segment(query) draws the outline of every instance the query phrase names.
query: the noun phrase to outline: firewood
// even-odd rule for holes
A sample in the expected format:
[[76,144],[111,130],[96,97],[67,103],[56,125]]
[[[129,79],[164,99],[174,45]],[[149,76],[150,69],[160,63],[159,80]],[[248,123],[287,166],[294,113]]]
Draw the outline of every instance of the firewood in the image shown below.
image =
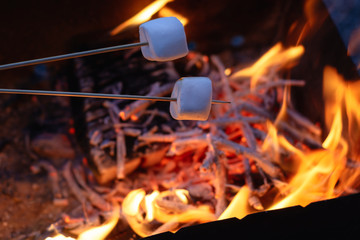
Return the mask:
[[149,126],[151,124],[155,117],[160,117],[168,121],[170,121],[170,117],[168,113],[160,111],[158,109],[154,109],[152,110],[148,110],[135,114],[131,116],[132,120],[135,121],[139,119],[143,115],[150,115],[147,119],[142,125],[145,127]]
[[290,108],[287,108],[286,112],[296,123],[305,128],[316,136],[320,136],[321,134],[321,129],[299,113],[294,110]]
[[124,135],[133,137],[137,137],[141,134],[141,130],[140,129],[132,128],[123,128]]
[[258,153],[248,148],[234,142],[227,140],[219,138],[216,138],[214,141],[215,145],[220,149],[228,150],[233,151],[237,154],[242,154],[246,157],[247,157],[256,161],[259,167],[260,167],[268,174],[273,177],[277,177],[281,176],[282,177],[283,175],[280,169],[272,163],[271,162],[267,160]]
[[68,205],[68,200],[69,199],[65,198],[64,189],[60,188],[60,179],[59,174],[55,167],[50,163],[46,161],[42,160],[31,166],[31,169],[33,173],[37,173],[41,170],[39,169],[42,168],[46,170],[48,174],[48,177],[51,183],[53,195],[53,201],[54,205],[59,206],[64,206]]
[[203,136],[196,136],[188,138],[184,138],[178,139],[173,141],[170,147],[170,149],[167,155],[172,156],[176,155],[178,156],[190,151],[194,151],[197,149],[205,147],[209,144],[208,143],[206,139],[206,136],[202,135]]
[[219,217],[226,208],[225,190],[226,178],[226,171],[225,164],[226,160],[224,155],[218,152],[216,153],[215,162],[215,181],[214,185],[215,189],[215,200],[216,198],[215,215],[217,217]]
[[72,168],[75,178],[81,187],[85,190],[85,194],[88,200],[90,201],[92,205],[98,208],[103,211],[109,211],[110,209],[110,204],[107,202],[97,193],[88,186],[85,181],[84,178],[82,178],[81,170],[77,167],[73,166],[73,168]]
[[151,134],[147,133],[142,135],[138,137],[138,140],[144,141],[149,143],[150,142],[172,142],[179,138],[193,137],[201,134],[203,132],[199,129],[193,129],[195,130],[191,130],[183,132],[177,132],[173,134]]
[[281,87],[288,86],[303,86],[305,85],[305,81],[301,80],[280,80],[273,82],[274,81],[270,81],[257,86],[255,89],[251,90],[249,88],[247,89],[243,89],[243,91],[239,91],[235,93],[235,97],[244,97],[251,94],[261,91],[270,89],[271,88]]
[[277,125],[277,127],[281,130],[285,131],[297,140],[302,142],[310,147],[310,148],[315,149],[320,149],[322,148],[322,144],[316,139],[309,134],[308,134],[293,127],[287,123],[283,121],[279,121]]
[[87,201],[85,192],[78,186],[71,172],[71,163],[69,160],[64,166],[62,172],[63,175],[65,179],[72,194],[74,195],[84,208],[85,208],[86,203]]
[[[145,110],[147,107],[154,103],[154,101],[147,101],[139,100],[133,102],[120,112],[120,116],[123,121],[129,120],[130,116],[131,116]],[[157,83],[152,86],[151,91],[146,95],[149,96],[164,96],[170,94],[173,88],[173,83],[166,84],[162,86],[161,87],[159,83]]]
[[255,209],[260,211],[264,210],[264,208],[258,196],[254,195],[251,195],[248,199],[249,205],[253,207]]
[[[104,184],[108,183],[113,180],[116,179],[117,175],[117,165],[112,161],[110,161],[108,165],[103,165],[100,169],[99,171],[101,171],[100,174],[95,175],[97,180],[100,184]],[[140,165],[142,161],[140,157],[135,157],[130,159],[129,159],[125,162],[124,171],[125,176],[129,175],[130,174],[136,170]]]
[[142,156],[143,162],[142,160],[141,167],[145,168],[153,166],[159,163],[165,156],[169,148],[169,145],[164,145],[166,146],[160,146],[156,149],[147,149],[145,153]]
[[116,131],[116,152],[117,172],[117,178],[119,179],[123,179],[125,176],[125,170],[126,154],[126,150],[125,139],[123,131],[121,128],[117,128]]

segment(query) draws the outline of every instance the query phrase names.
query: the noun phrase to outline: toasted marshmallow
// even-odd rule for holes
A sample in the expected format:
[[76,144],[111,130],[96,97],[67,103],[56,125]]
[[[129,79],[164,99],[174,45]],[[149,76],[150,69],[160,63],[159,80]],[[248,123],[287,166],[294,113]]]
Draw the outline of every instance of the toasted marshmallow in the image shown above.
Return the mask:
[[139,30],[140,38],[140,42],[148,42],[148,45],[141,47],[142,55],[147,59],[153,61],[168,61],[180,58],[185,56],[188,54],[188,50],[185,32],[182,24],[177,18],[173,17],[165,17],[152,20],[144,23],[140,25]]
[[201,120],[203,121],[208,119],[211,107],[212,97],[212,84],[210,79],[205,77],[185,77],[178,80],[175,84],[171,97],[178,100],[170,103],[170,113],[173,118],[179,120]]

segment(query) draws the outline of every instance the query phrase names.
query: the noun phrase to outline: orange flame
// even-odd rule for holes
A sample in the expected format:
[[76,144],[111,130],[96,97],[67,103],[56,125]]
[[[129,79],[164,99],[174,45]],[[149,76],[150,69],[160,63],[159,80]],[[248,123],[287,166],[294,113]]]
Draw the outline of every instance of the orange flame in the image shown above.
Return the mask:
[[159,12],[159,17],[175,17],[184,25],[182,26],[188,25],[186,24],[190,21],[187,18],[178,13],[171,9],[167,7],[163,7]]
[[[346,168],[349,153],[349,148],[348,144],[345,140],[343,133],[344,118],[350,119],[354,122],[360,123],[356,109],[360,106],[360,102],[357,94],[360,89],[359,82],[353,83],[346,83],[340,75],[333,68],[327,67],[324,70],[324,80],[323,85],[325,104],[325,110],[326,124],[330,130],[328,135],[322,145],[324,149],[315,150],[307,153],[291,150],[300,163],[298,169],[297,173],[289,183],[288,188],[291,193],[285,198],[273,205],[270,209],[274,209],[297,205],[305,206],[312,202],[337,197],[353,186],[360,173],[359,170],[350,170]],[[291,144],[286,142],[285,138],[281,138],[282,146],[287,146],[288,150]],[[343,116],[344,108],[348,116]],[[360,160],[358,156],[353,160]]]
[[235,217],[240,219],[253,212],[255,211],[253,210],[254,211],[249,210],[248,205],[248,201],[249,194],[250,192],[248,187],[246,186],[245,186],[240,189],[224,212],[219,216],[218,220],[221,220],[229,218]]
[[[165,223],[169,228],[164,228],[163,231],[173,231],[177,230],[180,223],[185,223],[197,221],[200,222],[206,222],[215,220],[214,214],[213,214],[208,206],[202,205],[195,207],[188,204],[188,194],[187,190],[181,189],[177,189],[173,191],[166,191],[160,192],[156,190],[147,195],[143,189],[137,189],[130,192],[123,201],[122,209],[123,207],[124,214],[130,226],[139,236],[143,237],[162,232],[161,229],[154,229],[154,226],[150,223],[154,220],[161,223]],[[161,207],[156,201],[160,199],[168,198],[170,196],[176,196],[177,200],[175,202],[180,202],[182,207],[187,208],[180,213],[169,211]],[[143,216],[142,212],[145,212],[145,217]]]
[[[106,238],[106,237],[112,230],[116,225],[120,216],[120,207],[118,204],[114,204],[114,208],[112,212],[112,215],[106,222],[99,226],[91,228],[91,229],[85,231],[78,236],[77,240],[102,240]],[[75,240],[75,238],[70,237],[66,237],[61,234],[59,234],[54,237],[48,237],[44,240]]]
[[92,239],[101,240],[106,238],[106,237],[112,230],[116,225],[120,216],[120,205],[116,204],[113,210],[111,218],[109,219],[103,224],[99,226],[90,229],[84,232],[79,235],[78,240],[88,240]]
[[[270,150],[275,152],[283,149],[292,154],[296,164],[296,173],[289,182],[282,187],[285,189],[280,189],[280,193],[287,193],[286,197],[277,196],[273,205],[266,210],[277,209],[297,205],[305,206],[312,202],[337,197],[357,187],[357,182],[360,176],[360,170],[347,167],[347,162],[350,155],[354,162],[360,162],[359,146],[360,138],[360,112],[357,110],[360,106],[360,81],[351,83],[347,82],[331,67],[326,67],[324,70],[323,94],[325,101],[326,125],[329,130],[329,134],[322,144],[323,149],[303,151],[299,149],[292,144],[283,136],[279,134],[276,129],[276,123],[281,120],[285,120],[286,112],[286,101],[288,93],[285,91],[283,106],[274,124],[268,123],[268,136],[266,139],[262,150],[265,152]],[[236,217],[241,218],[256,210],[251,210],[247,202],[249,197],[249,188],[243,187],[233,199],[228,207],[218,219],[223,219],[231,217]],[[279,156],[275,154],[274,162]],[[346,133],[344,126],[348,126]]]
[[122,23],[115,28],[110,32],[111,36],[117,35],[118,33],[131,26],[136,26],[141,24],[142,23],[147,21],[157,12],[169,2],[173,1],[171,0],[157,0],[152,3],[146,7],[134,16],[126,21]]
[[269,50],[258,60],[251,66],[236,72],[231,76],[231,79],[238,80],[242,78],[246,78],[251,77],[251,87],[252,89],[260,82],[262,77],[266,75],[269,71],[273,71],[274,73],[290,64],[293,64],[296,60],[300,58],[304,52],[304,47],[300,46],[292,47],[285,50],[281,44],[282,43],[278,43]]
[[74,238],[70,237],[65,237],[64,235],[60,234],[57,235],[53,237],[48,237],[44,240],[75,240]]

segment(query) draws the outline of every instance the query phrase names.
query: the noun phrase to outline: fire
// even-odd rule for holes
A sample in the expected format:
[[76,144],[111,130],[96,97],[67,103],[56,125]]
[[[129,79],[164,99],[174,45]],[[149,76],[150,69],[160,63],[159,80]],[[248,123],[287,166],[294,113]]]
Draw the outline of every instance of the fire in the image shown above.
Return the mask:
[[295,61],[301,57],[304,52],[304,47],[300,45],[301,46],[291,47],[285,50],[282,44],[278,43],[269,50],[258,60],[251,66],[247,68],[241,70],[234,73],[231,78],[236,80],[240,80],[242,78],[251,78],[251,88],[253,89],[259,82],[264,80],[263,77],[270,71],[275,74],[277,71],[290,65],[293,65]]
[[[272,202],[263,210],[271,210],[298,205],[305,206],[312,202],[334,198],[353,191],[358,188],[357,182],[360,177],[359,167],[349,168],[349,164],[359,164],[360,158],[360,148],[358,144],[360,139],[360,113],[356,110],[360,105],[360,81],[351,83],[347,82],[331,67],[324,68],[323,95],[325,102],[325,111],[326,123],[329,133],[318,149],[312,150],[306,147],[299,147],[299,143],[290,142],[279,130],[282,122],[286,122],[291,105],[289,101],[290,97],[290,89],[285,88],[282,94],[282,105],[275,120],[269,121],[265,124],[267,135],[264,140],[256,150],[261,154],[267,156],[282,169],[286,169],[289,175],[286,180],[272,179],[278,192],[277,196],[273,197]],[[157,186],[152,192],[141,188],[130,191],[122,201],[122,212],[129,225],[135,233],[142,237],[145,237],[166,231],[174,232],[188,224],[201,223],[235,217],[240,219],[257,211],[254,207],[250,206],[249,201],[254,195],[250,185],[243,185],[217,219],[215,210],[205,203],[193,202],[188,190],[172,188],[160,191],[161,187]],[[101,226],[88,230],[81,234],[78,239],[103,239],[115,226],[119,217],[119,207],[115,207],[112,218]],[[302,52],[301,48],[283,51],[281,45],[277,45],[264,55],[259,61],[268,66],[284,66],[284,63],[269,64],[276,54],[291,53],[290,57],[283,55],[281,59],[290,60],[293,52]],[[245,70],[238,76],[253,75],[257,74],[251,67]],[[289,171],[289,163],[284,161],[282,153],[286,152],[291,162],[291,167]],[[207,135],[209,147],[215,152],[209,133]],[[66,238],[61,234],[51,239],[73,239]],[[269,71],[264,66],[261,71]],[[219,201],[218,196],[215,195],[216,201]],[[185,141],[191,142],[191,137]],[[239,154],[238,159],[244,158]]]
[[[126,197],[123,202],[122,208],[125,216],[130,226],[139,236],[144,237],[165,231],[176,231],[181,223],[198,222],[206,222],[216,220],[216,219],[208,206],[204,205],[194,206],[189,204],[189,198],[188,191],[183,189],[176,189],[173,191],[167,191],[159,192],[158,189],[147,195],[143,189],[137,189],[130,192]],[[165,225],[154,227],[156,221],[164,224]],[[145,218],[143,214],[143,213],[145,213]]]
[[67,237],[61,234],[59,234],[53,237],[48,237],[44,240],[73,240],[75,239],[71,237]]
[[[257,152],[253,156],[247,157],[250,163],[251,157],[268,156],[270,162],[289,174],[281,180],[272,176],[273,186],[278,194],[273,198],[271,203],[260,209],[269,210],[276,209],[298,205],[305,206],[312,202],[337,197],[347,193],[359,187],[356,183],[360,177],[359,167],[355,168],[348,168],[349,162],[359,164],[360,158],[360,112],[356,110],[360,105],[360,82],[347,83],[332,67],[326,67],[324,71],[323,88],[323,95],[325,103],[325,124],[329,133],[317,150],[311,150],[306,146],[302,146],[301,139],[297,142],[291,141],[279,131],[282,122],[287,122],[290,105],[290,88],[286,87],[276,94],[282,96],[282,105],[275,119],[267,120],[262,127],[266,135],[261,141],[257,139],[246,148]],[[184,186],[153,185],[151,193],[146,187],[131,190],[122,201],[121,207],[124,217],[133,231],[141,237],[145,237],[166,231],[176,231],[185,225],[225,219],[233,217],[242,218],[258,210],[250,206],[249,199],[254,196],[254,191],[249,184],[242,186],[231,200],[227,207],[221,208],[222,214],[217,218],[216,210],[208,204],[194,201]],[[273,83],[279,80],[278,74],[280,70],[292,67],[305,51],[303,46],[298,46],[287,48],[278,43],[269,50],[250,67],[237,71],[232,68],[222,68],[225,78],[239,82],[245,79],[250,79],[250,86],[252,90],[265,83]],[[175,16],[181,20],[184,26],[188,20],[165,6],[171,0],[157,0],[145,8],[132,18],[121,24],[110,33],[114,35],[131,25],[137,25],[151,18],[158,11],[160,16]],[[168,153],[180,152],[175,143],[186,142],[188,146],[195,145],[202,149],[198,157],[204,156],[215,165],[220,151],[216,151],[210,133],[216,130],[212,129],[206,135],[206,139],[202,136],[183,138],[172,144]],[[115,226],[120,216],[119,206],[115,206],[111,219],[102,225],[83,232],[78,239],[104,239]],[[235,153],[222,153],[233,160],[240,162],[238,172],[243,174],[241,167],[245,158],[242,148],[236,141],[229,141],[223,143],[235,148]],[[243,142],[247,142],[244,132],[254,127],[250,124],[241,126],[240,133],[233,138],[241,137]],[[228,126],[222,134],[228,137],[226,130],[232,133],[240,129],[234,124]],[[211,176],[210,180],[196,179],[210,184],[212,189],[216,187],[214,183],[219,180]],[[179,158],[183,155],[188,157],[193,148],[177,154]],[[172,170],[186,165],[182,161],[183,165],[172,162]],[[284,151],[291,162],[291,171],[288,163],[283,159]],[[59,235],[51,239],[74,239]],[[216,193],[214,201],[220,202],[220,194]],[[125,120],[124,112],[120,112],[119,117]],[[199,164],[195,169],[200,169],[199,163],[193,159],[194,165]],[[137,116],[131,116],[131,121],[137,121]],[[211,60],[204,56],[204,62],[208,63]],[[180,175],[187,170],[180,170],[176,174]],[[182,179],[175,176],[170,180]],[[229,199],[224,197],[226,204]],[[227,183],[222,183],[223,189]],[[237,83],[230,87],[236,87]]]
[[113,205],[115,206],[112,212],[112,216],[103,224],[99,226],[90,229],[82,233],[78,236],[78,240],[86,240],[93,239],[100,240],[105,239],[105,238],[112,230],[116,225],[120,216],[120,206],[117,204]]
[[[296,149],[284,138],[278,139],[280,145],[293,153],[295,158],[299,164],[296,175],[292,178],[287,187],[290,194],[285,198],[274,204],[268,209],[274,209],[297,205],[305,206],[312,202],[337,197],[347,191],[347,189],[354,186],[354,181],[359,175],[359,171],[350,170],[346,168],[349,154],[356,158],[352,159],[359,161],[359,155],[355,156],[349,151],[349,146],[343,134],[344,117],[350,121],[359,123],[358,115],[355,109],[360,106],[360,102],[356,94],[360,88],[359,82],[353,83],[346,83],[338,73],[333,68],[327,67],[324,70],[324,80],[323,84],[325,104],[325,108],[326,124],[329,128],[329,133],[322,145],[324,148],[307,152],[301,152]],[[348,124],[350,133],[351,126],[355,124]],[[347,116],[343,116],[344,108]]]
[[168,17],[172,16],[177,18],[183,25],[184,26],[188,24],[189,20],[185,17],[171,9],[167,7],[163,7],[159,12],[159,17]]
[[[77,240],[101,240],[105,239],[107,235],[111,232],[116,225],[120,216],[120,207],[118,204],[114,204],[114,208],[112,212],[112,216],[105,222],[101,225],[90,229],[83,232],[78,236]],[[48,237],[44,240],[75,240],[75,238],[70,237],[66,237],[61,234],[59,234],[54,237]]]
[[[360,162],[359,148],[358,144],[360,139],[359,135],[360,113],[356,110],[360,105],[360,81],[351,83],[347,82],[331,67],[324,68],[324,79],[323,84],[325,105],[326,123],[329,130],[329,134],[323,142],[322,149],[303,151],[297,148],[282,135],[278,135],[276,127],[278,121],[286,118],[287,98],[288,91],[285,91],[283,105],[274,124],[268,123],[268,135],[263,145],[262,151],[266,152],[272,156],[274,161],[281,165],[278,154],[280,149],[284,149],[292,154],[292,157],[296,163],[296,172],[289,182],[280,191],[279,196],[274,199],[274,204],[266,210],[276,209],[298,205],[305,206],[312,202],[337,197],[347,192],[350,192],[357,187],[356,180],[359,179],[360,171],[356,169],[346,168],[350,157],[353,162]],[[236,195],[231,202],[228,207],[218,219],[224,219],[232,217],[241,218],[256,211],[248,207],[249,189],[245,185]],[[270,51],[269,57],[279,50],[279,45]],[[286,198],[280,195],[286,193]],[[348,126],[346,130],[343,126]]]
[[111,36],[117,35],[119,33],[128,27],[137,26],[146,21],[150,20],[153,15],[158,12],[160,17],[168,17],[172,16],[178,18],[184,26],[188,23],[188,19],[180,14],[171,9],[167,7],[165,7],[166,4],[172,1],[173,0],[155,0],[155,1],[147,6],[142,10],[132,17],[119,25],[110,32]]
[[225,211],[219,216],[218,220],[221,220],[234,217],[240,219],[253,212],[255,211],[253,210],[254,211],[249,210],[248,206],[249,190],[247,186],[245,186],[240,189],[231,202]]
[[111,31],[111,36],[117,35],[118,33],[122,31],[126,28],[132,26],[140,25],[142,23],[149,20],[153,15],[169,2],[173,0],[157,0],[152,3],[139,12],[134,16],[123,23],[122,23],[116,27],[116,28]]

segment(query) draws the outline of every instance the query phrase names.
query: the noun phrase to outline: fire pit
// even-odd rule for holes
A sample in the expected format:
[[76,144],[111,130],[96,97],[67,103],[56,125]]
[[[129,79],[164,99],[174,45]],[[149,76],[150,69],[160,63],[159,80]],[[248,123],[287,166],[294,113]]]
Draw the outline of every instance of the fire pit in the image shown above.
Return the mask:
[[[49,231],[38,231],[33,237],[39,239],[51,238],[58,234],[86,239],[90,237],[103,238],[111,232],[109,239],[139,238],[158,234],[157,239],[185,238],[208,235],[208,229],[219,229],[229,235],[238,225],[245,229],[257,229],[256,222],[267,231],[273,231],[263,222],[274,221],[286,226],[288,221],[311,218],[313,213],[336,212],[337,207],[355,201],[359,197],[333,199],[322,203],[310,203],[358,192],[359,165],[358,130],[359,118],[356,113],[359,89],[358,82],[347,82],[343,79],[357,79],[356,68],[344,50],[344,46],[322,3],[314,1],[278,1],[269,11],[265,2],[248,3],[241,7],[249,11],[257,9],[259,18],[249,26],[238,26],[238,21],[243,23],[246,15],[231,18],[227,15],[240,8],[240,3],[232,1],[212,1],[214,8],[205,8],[190,1],[184,3],[157,1],[159,9],[147,8],[153,11],[153,17],[176,16],[185,24],[191,52],[185,58],[170,62],[150,62],[144,59],[138,49],[120,53],[77,59],[61,66],[56,64],[52,75],[59,77],[57,88],[74,91],[157,96],[169,96],[176,80],[187,76],[205,76],[212,80],[214,98],[232,102],[228,105],[213,105],[208,121],[176,121],[170,117],[168,103],[156,103],[149,101],[105,100],[89,99],[58,100],[58,104],[72,109],[72,116],[65,117],[69,124],[61,128],[69,133],[66,138],[76,146],[55,162],[54,156],[44,153],[56,139],[64,144],[57,134],[39,135],[33,129],[26,153],[33,154],[32,172],[39,175],[44,168],[51,183],[51,198],[55,206],[64,206],[68,209],[54,221]],[[136,33],[136,26],[143,21],[133,17],[132,22],[113,27],[109,31],[91,34],[93,40],[84,48],[83,43],[88,36],[80,36],[72,44],[74,50],[83,50],[111,44],[120,39],[131,40]],[[335,60],[324,61],[321,43],[330,34],[336,47]],[[319,19],[313,19],[313,10],[319,13]],[[339,67],[336,57],[344,60]],[[35,72],[41,75],[41,65]],[[313,224],[308,223],[305,227],[312,228]],[[204,8],[204,14],[198,14]],[[324,216],[319,221],[328,219]],[[178,232],[174,235],[168,231]],[[353,230],[353,224],[348,229]]]

